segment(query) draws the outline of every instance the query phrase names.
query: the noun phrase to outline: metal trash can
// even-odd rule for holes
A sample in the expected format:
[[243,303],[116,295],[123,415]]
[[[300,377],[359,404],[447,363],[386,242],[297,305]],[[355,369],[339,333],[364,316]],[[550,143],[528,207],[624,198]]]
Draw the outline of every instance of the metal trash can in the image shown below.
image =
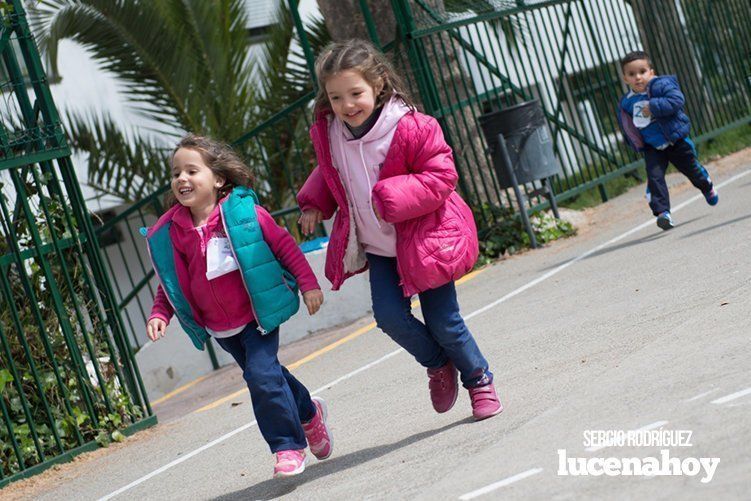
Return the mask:
[[547,196],[555,217],[559,217],[555,198],[549,178],[559,173],[560,168],[554,154],[552,138],[539,100],[533,100],[498,111],[491,112],[478,117],[481,128],[487,142],[498,180],[502,188],[513,188],[519,204],[520,214],[531,240],[532,248],[537,246],[535,237],[530,225],[524,197],[518,186],[538,180],[542,180],[545,189],[543,193]]

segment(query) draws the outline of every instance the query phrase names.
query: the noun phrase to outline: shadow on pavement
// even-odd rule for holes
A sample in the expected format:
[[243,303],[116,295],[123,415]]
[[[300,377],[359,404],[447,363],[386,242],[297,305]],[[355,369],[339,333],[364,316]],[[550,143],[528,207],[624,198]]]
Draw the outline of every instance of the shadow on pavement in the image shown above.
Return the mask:
[[[656,232],[633,240],[628,240],[622,243],[608,246],[589,255],[583,259],[588,259],[606,254],[618,250],[658,240],[673,233],[677,229],[693,223],[703,218],[705,216],[699,216],[699,217],[683,222],[678,222],[673,230],[669,231],[662,231],[655,227]],[[541,272],[545,272],[556,268],[570,261],[572,261],[569,259],[540,269]]]
[[321,462],[313,462],[303,474],[285,479],[277,479],[271,478],[245,489],[214,498],[215,501],[254,500],[270,500],[291,493],[299,486],[316,479],[351,468],[381,457],[391,452],[435,436],[460,425],[474,423],[474,419],[471,416],[436,429],[430,430],[411,435],[393,443],[364,449],[341,456],[336,456]]
[[705,232],[714,230],[722,227],[728,225],[745,220],[751,218],[751,213],[746,215],[742,216],[711,226],[683,235],[681,238],[686,239],[701,234]]

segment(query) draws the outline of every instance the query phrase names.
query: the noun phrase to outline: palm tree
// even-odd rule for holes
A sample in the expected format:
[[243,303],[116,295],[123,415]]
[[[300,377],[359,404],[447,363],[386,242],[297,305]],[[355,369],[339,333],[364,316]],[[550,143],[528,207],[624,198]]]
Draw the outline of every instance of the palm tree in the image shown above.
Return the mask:
[[[130,201],[137,200],[163,186],[168,178],[166,160],[175,138],[188,131],[231,142],[256,127],[272,114],[312,91],[312,81],[297,43],[289,10],[282,2],[276,15],[278,20],[260,49],[250,40],[243,6],[246,0],[40,0],[29,5],[30,20],[40,48],[46,56],[49,70],[56,74],[58,45],[64,39],[75,41],[87,49],[102,69],[113,73],[123,85],[128,105],[155,126],[144,130],[119,124],[106,114],[68,114],[67,121],[72,147],[88,154],[89,184],[97,190]],[[321,21],[313,21],[306,28],[308,38],[316,48],[329,40]],[[286,190],[288,184],[264,178],[260,195]],[[301,121],[304,111],[294,119]]]

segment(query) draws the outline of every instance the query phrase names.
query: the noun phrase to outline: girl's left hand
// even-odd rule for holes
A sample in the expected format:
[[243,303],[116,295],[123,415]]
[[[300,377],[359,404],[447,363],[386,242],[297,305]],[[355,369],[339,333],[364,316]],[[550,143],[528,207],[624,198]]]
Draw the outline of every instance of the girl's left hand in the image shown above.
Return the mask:
[[309,314],[312,315],[316,313],[320,308],[320,307],[323,302],[323,292],[319,289],[313,289],[315,290],[310,290],[303,293],[303,299],[307,307]]

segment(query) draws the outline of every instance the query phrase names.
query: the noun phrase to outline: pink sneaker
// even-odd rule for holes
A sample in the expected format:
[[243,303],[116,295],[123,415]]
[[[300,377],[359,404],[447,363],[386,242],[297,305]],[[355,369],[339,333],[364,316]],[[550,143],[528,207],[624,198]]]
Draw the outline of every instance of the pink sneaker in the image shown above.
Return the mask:
[[458,392],[458,386],[457,382],[458,372],[452,363],[448,362],[447,364],[436,369],[427,369],[427,373],[429,378],[429,387],[432,404],[436,412],[441,413],[446,412],[452,408],[457,400]]
[[276,464],[274,468],[273,478],[288,477],[300,474],[305,470],[306,456],[304,450],[284,450],[276,453]]
[[479,421],[496,415],[503,411],[503,407],[497,395],[493,383],[487,385],[469,389],[474,418]]
[[327,417],[327,407],[325,401],[318,397],[313,397],[312,400],[317,412],[312,419],[307,423],[302,424],[304,432],[310,448],[311,453],[319,460],[327,459],[333,453],[333,440],[326,423]]

